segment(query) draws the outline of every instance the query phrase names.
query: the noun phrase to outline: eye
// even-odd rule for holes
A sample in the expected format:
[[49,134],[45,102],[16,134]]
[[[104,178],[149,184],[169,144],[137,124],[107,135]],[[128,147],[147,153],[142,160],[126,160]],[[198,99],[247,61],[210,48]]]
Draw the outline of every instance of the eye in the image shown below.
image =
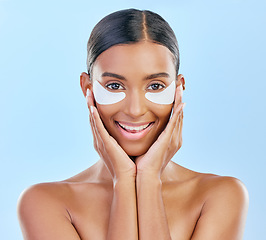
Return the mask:
[[113,90],[123,90],[124,89],[121,84],[117,83],[109,83],[111,84],[107,84],[106,87],[107,88]]
[[155,83],[151,84],[148,88],[150,90],[160,90],[164,88],[165,88],[165,86],[161,84],[157,83]]

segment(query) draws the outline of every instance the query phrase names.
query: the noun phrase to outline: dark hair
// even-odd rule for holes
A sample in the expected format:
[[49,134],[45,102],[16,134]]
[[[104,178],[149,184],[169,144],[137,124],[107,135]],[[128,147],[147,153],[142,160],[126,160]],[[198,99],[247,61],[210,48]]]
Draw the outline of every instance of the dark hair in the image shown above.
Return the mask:
[[179,51],[177,39],[170,25],[159,15],[153,12],[147,10],[128,9],[115,12],[108,15],[98,22],[92,31],[87,46],[87,66],[88,74],[90,74],[92,69],[92,65],[100,54],[112,46],[120,44],[130,44],[139,42],[145,40],[160,44],[168,48],[172,53],[174,57],[174,61],[176,68],[176,73],[178,73],[180,61],[179,60]]

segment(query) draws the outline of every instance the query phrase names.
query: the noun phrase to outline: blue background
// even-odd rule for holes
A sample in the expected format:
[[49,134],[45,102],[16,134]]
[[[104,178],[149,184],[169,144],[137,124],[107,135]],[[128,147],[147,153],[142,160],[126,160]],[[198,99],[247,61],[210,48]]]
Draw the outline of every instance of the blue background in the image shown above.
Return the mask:
[[118,1],[62,1],[0,0],[0,105],[1,109],[0,126],[0,185],[1,193],[0,202],[1,214],[0,233],[1,239],[22,239],[16,214],[16,206],[20,193],[30,185],[41,182],[62,180],[80,172],[94,163],[98,158],[93,148],[86,104],[79,85],[79,74],[86,69],[86,44],[93,26],[103,17],[111,12],[130,7],[153,10],[163,16],[173,28],[179,41],[181,57],[180,72],[186,77],[186,88],[183,99],[186,103],[184,123],[184,144],[173,160],[188,168],[198,171],[234,176],[242,180],[247,187],[250,195],[250,204],[244,239],[263,239],[264,234],[266,209],[265,166],[265,139],[266,129],[265,98],[266,11],[266,1],[237,0],[209,1],[205,0],[199,1],[192,0],[182,1],[173,0],[159,1],[122,0]]

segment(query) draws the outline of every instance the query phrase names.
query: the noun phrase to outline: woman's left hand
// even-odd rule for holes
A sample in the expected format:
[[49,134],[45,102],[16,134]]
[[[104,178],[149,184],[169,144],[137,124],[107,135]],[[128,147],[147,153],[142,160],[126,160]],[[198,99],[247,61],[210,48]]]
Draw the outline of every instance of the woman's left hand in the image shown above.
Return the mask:
[[[160,134],[158,138],[144,155],[137,157],[135,161],[137,168],[137,175],[141,175],[146,174],[161,178],[161,174],[168,163],[175,154],[182,146],[182,138],[183,116],[183,109],[186,104],[179,101],[175,101],[173,109],[173,113],[164,131]],[[175,94],[178,95],[178,90]]]

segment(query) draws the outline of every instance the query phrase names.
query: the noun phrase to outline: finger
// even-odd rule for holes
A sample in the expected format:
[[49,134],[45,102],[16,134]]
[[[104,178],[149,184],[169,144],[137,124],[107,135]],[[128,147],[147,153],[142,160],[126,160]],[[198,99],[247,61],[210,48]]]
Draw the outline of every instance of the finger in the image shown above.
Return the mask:
[[177,141],[179,142],[176,142],[176,147],[177,145],[176,151],[177,151],[181,148],[183,141],[182,135],[183,129],[183,111],[182,111],[180,124],[179,125],[179,133],[177,139],[178,137]]
[[179,139],[180,137],[179,142],[180,144],[179,149],[182,145],[183,141],[182,131],[183,133],[183,121],[184,115],[183,117],[183,112],[182,110],[182,115],[180,127],[180,130]]
[[175,112],[174,112],[167,125],[165,131],[164,129],[165,134],[169,135],[170,138],[172,134],[176,125],[180,112],[181,112],[185,105],[185,103],[180,103],[177,108]]
[[182,136],[183,118],[183,110],[182,110],[179,115],[176,124],[174,131],[171,137],[171,139],[168,144],[168,148],[167,155],[166,159],[168,159],[168,161],[165,161],[162,167],[162,171],[175,154],[180,148],[182,145]]
[[112,149],[112,151],[108,153],[111,154],[114,148],[115,147],[119,146],[114,138],[111,136],[110,135],[106,129],[101,119],[98,111],[96,107],[92,106],[90,106],[92,122],[93,122],[93,128],[95,132],[95,136],[96,136],[98,142],[98,146],[100,149],[100,151],[104,153],[106,151],[108,151],[108,149]]
[[[170,139],[171,140],[167,141],[167,154],[164,161],[162,166],[161,171],[163,171],[168,163],[179,149],[181,145],[180,144],[180,131],[182,128],[183,110],[182,108],[178,115],[178,117],[175,123],[175,126],[172,133],[171,134]],[[182,135],[181,136],[182,138]]]
[[178,120],[176,123],[176,125],[172,135],[171,140],[169,145],[170,145],[171,147],[172,145],[175,150],[175,152],[181,147],[182,143],[182,135],[183,119],[183,110],[182,110],[179,115]]
[[93,141],[95,150],[98,152],[98,148],[99,150],[98,146],[99,146],[96,133],[95,130],[95,125],[93,120],[91,114],[89,114],[89,117],[91,129],[93,137]]
[[177,109],[178,105],[182,102],[182,95],[183,93],[181,87],[182,89],[182,85],[180,83],[180,85],[176,87],[175,95],[175,99],[173,109],[173,114]]
[[[97,121],[96,123],[95,114],[94,116],[93,111],[94,109],[98,112],[95,106],[94,105],[94,97],[92,91],[89,89],[87,89],[87,93],[86,97],[87,103],[90,113],[91,124],[94,134],[95,140],[96,138],[96,143],[98,147],[98,151],[100,147],[102,150],[103,145],[102,138],[100,132],[98,130]],[[102,123],[100,118],[99,118],[101,123]]]
[[173,132],[174,129],[176,125],[177,119],[178,121],[179,114],[182,109],[184,105],[184,103],[182,103],[178,105],[177,111],[173,114],[168,123],[164,131],[161,133],[156,142],[159,142],[157,143],[163,147],[161,148],[167,148],[169,145]]
[[[97,112],[97,109],[94,107],[93,106],[90,108],[94,108],[94,110],[91,110],[91,117],[93,125],[93,129],[95,134],[95,136],[97,140],[98,149],[99,151],[103,151],[104,149],[104,148],[105,142],[104,144],[103,139],[99,131],[99,127],[98,127],[96,122],[95,117],[93,114],[95,110],[95,108]],[[101,122],[101,119],[100,120]]]
[[86,99],[87,103],[90,113],[91,113],[91,106],[94,106],[94,97],[92,91],[89,89],[87,89]]
[[109,139],[110,141],[110,136],[106,129],[105,128],[101,119],[97,110],[94,106],[91,106],[90,108],[93,119],[95,123],[95,127],[96,131],[99,135],[100,138],[106,143],[107,143]]
[[172,138],[178,133],[181,122],[182,121],[183,113],[184,105],[179,112],[178,115],[177,121],[176,121],[174,129],[173,128]]
[[90,113],[90,119],[91,127],[93,132],[93,136],[94,146],[95,149],[98,153],[100,157],[104,160],[104,163],[112,176],[114,176],[114,172],[112,163],[106,155],[103,143],[101,138],[100,137],[96,127],[95,122],[92,115]]
[[117,177],[120,173],[124,173],[128,171],[131,171],[132,165],[133,165],[135,169],[135,166],[126,153],[112,136],[110,136],[108,132],[105,128],[99,114],[97,110],[94,106],[91,106],[92,117],[95,125],[95,128],[96,134],[101,141],[100,143],[101,147],[100,151],[102,155],[102,158],[106,161],[104,161],[112,175],[112,176],[117,175]]
[[103,148],[103,143],[99,133],[97,130],[97,128],[95,120],[91,110],[94,105],[94,97],[92,91],[89,89],[87,89],[86,99],[90,114],[90,121],[93,134],[94,142],[94,146],[97,152],[100,154],[100,153]]

